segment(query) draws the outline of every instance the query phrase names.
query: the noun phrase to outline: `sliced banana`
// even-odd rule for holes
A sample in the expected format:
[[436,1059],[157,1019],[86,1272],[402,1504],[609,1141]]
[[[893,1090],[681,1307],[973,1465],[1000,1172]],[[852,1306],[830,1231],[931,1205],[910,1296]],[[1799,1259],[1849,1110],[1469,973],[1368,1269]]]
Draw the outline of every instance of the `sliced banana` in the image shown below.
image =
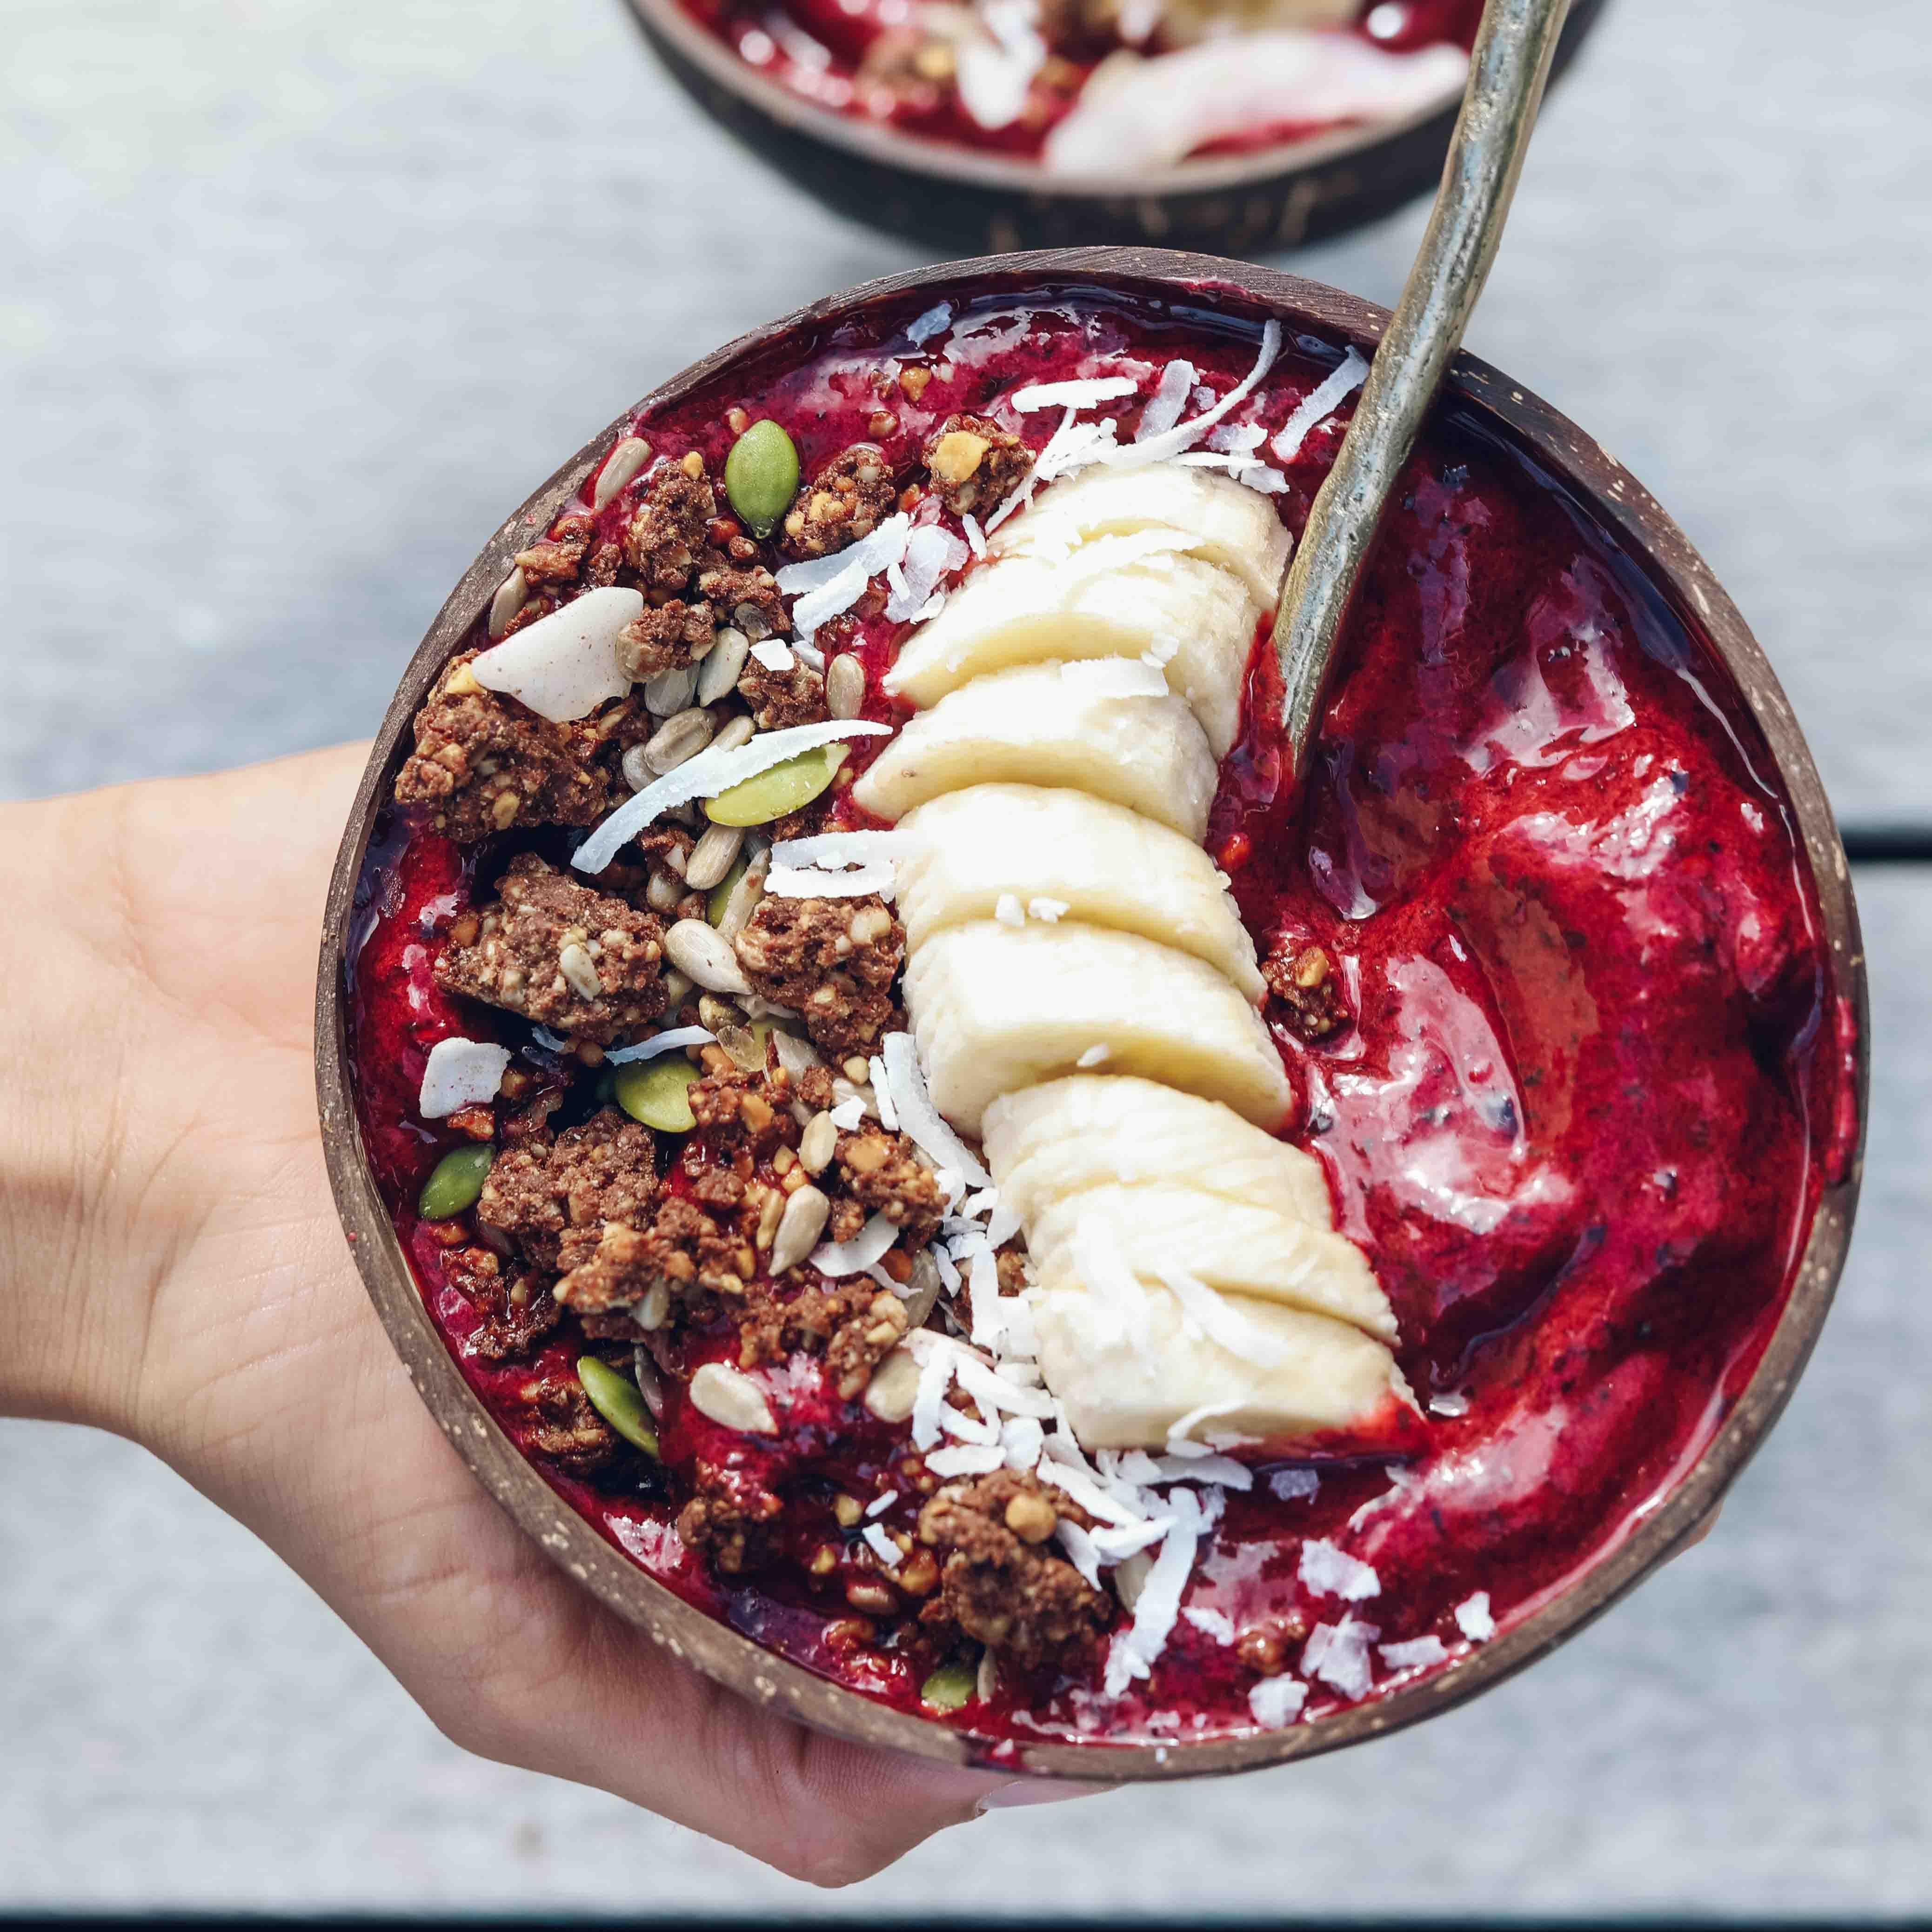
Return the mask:
[[1126,807],[1172,829],[1198,844],[1204,836],[1217,780],[1217,765],[1200,726],[1184,702],[1172,695],[1110,696],[1076,666],[1032,665],[974,680],[908,721],[851,789],[856,802],[880,817],[894,820],[939,794],[993,781],[1070,788]]
[[1178,1182],[1103,1186],[1064,1196],[1024,1221],[1030,1257],[1043,1277],[1078,1278],[1076,1253],[1081,1226],[1091,1220],[1111,1228],[1126,1266],[1143,1279],[1158,1280],[1170,1271],[1184,1272],[1226,1294],[1260,1299],[1333,1317],[1385,1340],[1397,1332],[1390,1305],[1360,1251],[1342,1236],[1265,1208],[1250,1207]]
[[914,842],[897,868],[897,909],[915,951],[934,932],[972,920],[994,918],[1004,902],[1010,915],[1054,916],[1137,934],[1192,955],[1216,969],[1257,1006],[1265,992],[1251,940],[1215,866],[1198,845],[1136,812],[1069,789],[986,784],[945,794],[919,807],[901,822]]
[[1277,1050],[1256,1011],[1222,976],[1198,959],[1138,936],[1082,925],[978,921],[938,932],[910,955],[904,992],[934,1103],[957,1128],[978,1136],[986,1106],[1002,1094],[1076,1071],[1083,1060],[1166,1082],[1226,1104],[1258,1125],[1274,1126],[1286,1116],[1292,1096]]
[[1172,548],[1234,574],[1261,608],[1273,610],[1288,559],[1292,542],[1270,497],[1217,472],[1172,461],[1128,469],[1093,465],[1044,490],[1030,507],[1010,519],[991,540],[994,554],[1035,555],[1052,561],[1099,537],[1144,533],[1162,537]]
[[1018,555],[992,561],[970,574],[937,616],[908,639],[883,682],[886,692],[926,710],[973,679],[1018,665],[1053,660],[1160,658],[1168,686],[1194,710],[1217,760],[1228,753],[1239,728],[1242,693],[1262,610],[1240,581],[1216,566],[1156,544],[1144,534],[1096,538],[1063,561]]
[[982,1125],[986,1156],[1001,1199],[1029,1226],[1048,1208],[1070,1195],[1107,1184],[1176,1181],[1228,1201],[1264,1209],[1326,1232],[1333,1228],[1332,1209],[1326,1177],[1313,1157],[1250,1124],[1226,1107],[1146,1079],[1077,1074],[1004,1096],[987,1108]]
[[1075,1436],[1084,1449],[1161,1448],[1176,1424],[1204,1408],[1212,1412],[1192,1433],[1226,1432],[1257,1442],[1286,1444],[1319,1435],[1328,1448],[1346,1448],[1357,1439],[1365,1450],[1395,1434],[1406,1420],[1413,1401],[1388,1348],[1351,1325],[1297,1309],[1228,1297],[1226,1306],[1261,1338],[1258,1346],[1237,1352],[1210,1339],[1186,1319],[1178,1299],[1163,1286],[1146,1285],[1143,1326],[1123,1321],[1118,1306],[1079,1286],[1046,1276],[1034,1302],[1042,1377],[1065,1408]]

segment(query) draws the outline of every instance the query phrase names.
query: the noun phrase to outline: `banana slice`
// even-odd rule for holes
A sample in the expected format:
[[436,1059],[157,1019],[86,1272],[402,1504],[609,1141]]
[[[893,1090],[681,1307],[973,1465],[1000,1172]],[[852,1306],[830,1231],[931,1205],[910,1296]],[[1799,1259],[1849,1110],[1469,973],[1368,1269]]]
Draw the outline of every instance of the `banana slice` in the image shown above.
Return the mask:
[[1043,490],[1030,508],[1012,517],[990,540],[994,554],[1036,555],[1052,561],[1100,536],[1142,533],[1161,536],[1176,550],[1220,568],[1238,578],[1260,608],[1272,610],[1287,564],[1292,542],[1270,498],[1218,472],[1171,461],[1131,470],[1091,466]]
[[1125,1072],[1158,1079],[1226,1103],[1257,1124],[1272,1126],[1286,1115],[1292,1096],[1277,1050],[1256,1012],[1228,982],[1199,960],[1138,936],[1081,925],[977,921],[936,932],[910,955],[904,993],[934,1103],[958,1129],[978,1136],[986,1106],[1002,1094],[1075,1071],[1085,1055]]
[[1162,656],[1167,684],[1195,712],[1216,758],[1226,756],[1239,729],[1242,691],[1262,611],[1242,584],[1224,570],[1172,550],[1161,551],[1143,535],[1097,538],[1063,561],[1018,555],[992,561],[970,574],[937,616],[908,639],[883,682],[886,691],[924,710],[975,678],[1022,664],[1057,660]]
[[1360,1249],[1339,1234],[1264,1208],[1246,1206],[1182,1184],[1169,1182],[1131,1186],[1108,1184],[1067,1194],[1024,1221],[1029,1253],[1042,1277],[1079,1278],[1076,1257],[1079,1228],[1090,1220],[1110,1228],[1126,1268],[1146,1280],[1184,1271],[1224,1293],[1294,1306],[1345,1322],[1382,1340],[1394,1340],[1397,1328],[1386,1298]]
[[863,808],[892,820],[941,794],[994,781],[1080,790],[1142,814],[1198,844],[1204,835],[1218,768],[1201,728],[1186,704],[1172,694],[1112,697],[1075,668],[1046,663],[976,679],[908,721],[853,788],[853,797]]
[[1001,1199],[1030,1227],[1048,1208],[1070,1195],[1108,1184],[1176,1181],[1228,1201],[1266,1210],[1325,1232],[1334,1226],[1328,1181],[1316,1160],[1247,1123],[1226,1107],[1140,1078],[1078,1074],[1004,1096],[986,1108],[983,1122],[984,1152]]
[[1079,1286],[1046,1277],[1034,1300],[1034,1313],[1043,1378],[1065,1407],[1074,1435],[1084,1449],[1162,1447],[1175,1424],[1205,1408],[1214,1412],[1199,1429],[1280,1446],[1320,1436],[1325,1449],[1369,1450],[1398,1438],[1414,1422],[1412,1398],[1387,1348],[1348,1324],[1300,1310],[1229,1296],[1224,1305],[1260,1338],[1257,1345],[1236,1353],[1187,1322],[1178,1299],[1163,1286],[1144,1286],[1144,1330],[1123,1321],[1118,1307]]
[[897,908],[914,950],[940,929],[994,916],[1004,900],[1022,910],[1046,901],[1048,915],[1137,934],[1192,955],[1219,970],[1256,1006],[1265,992],[1251,940],[1213,862],[1198,845],[1132,811],[1070,790],[986,784],[948,794],[919,807],[901,823],[917,842],[898,866]]

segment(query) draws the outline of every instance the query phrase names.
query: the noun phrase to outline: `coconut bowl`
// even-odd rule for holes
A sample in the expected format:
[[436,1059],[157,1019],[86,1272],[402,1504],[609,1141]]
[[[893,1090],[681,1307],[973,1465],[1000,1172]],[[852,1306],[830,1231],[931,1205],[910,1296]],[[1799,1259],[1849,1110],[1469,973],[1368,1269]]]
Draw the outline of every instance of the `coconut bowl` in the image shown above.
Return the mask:
[[[1867,979],[1846,856],[1812,758],[1787,703],[1744,620],[1681,531],[1643,488],[1582,430],[1486,362],[1458,357],[1441,407],[1505,436],[1582,502],[1653,587],[1713,645],[1756,722],[1792,802],[1798,844],[1822,911],[1828,1000],[1855,1024],[1856,1132],[1838,1173],[1827,1178],[1788,1300],[1755,1371],[1708,1447],[1625,1536],[1526,1618],[1418,1684],[1287,1730],[1200,1743],[982,1744],[949,1726],[883,1706],[785,1660],[687,1604],[629,1561],[566,1503],[506,1436],[466,1382],[433,1323],[377,1190],[357,1122],[347,1028],[349,950],[357,932],[355,894],[372,836],[409,743],[410,721],[436,674],[507,575],[512,556],[544,530],[628,424],[631,412],[587,442],[506,520],[463,576],[410,662],[376,740],[338,856],[326,908],[316,1010],[319,1102],[327,1164],[346,1233],[372,1301],[422,1397],[479,1480],[538,1547],[608,1608],[681,1660],[776,1714],[845,1738],[952,1762],[974,1762],[993,1749],[1001,1766],[1036,1775],[1136,1780],[1234,1772],[1357,1744],[1436,1715],[1499,1683],[1576,1634],[1660,1565],[1706,1520],[1778,1418],[1816,1340],[1845,1258],[1859,1185],[1868,1069]],[[804,308],[721,348],[655,390],[645,406],[672,401],[738,360],[837,322],[875,302],[972,278],[1010,277],[1017,288],[1055,277],[1132,293],[1175,296],[1211,281],[1218,304],[1372,350],[1389,317],[1385,309],[1323,285],[1226,260],[1162,250],[1094,248],[935,266],[869,284]]]
[[[1364,226],[1436,188],[1447,152],[1462,90],[1402,120],[1344,128],[1304,141],[1237,155],[1198,158],[1136,178],[1049,177],[1036,162],[982,153],[908,134],[811,104],[758,71],[671,0],[625,0],[639,28],[676,80],[707,115],[794,182],[838,214],[931,248],[966,254],[1102,243],[1143,244],[1250,256],[1272,254]],[[1602,14],[1606,0],[1575,0],[1560,39],[1551,78],[1562,74]]]

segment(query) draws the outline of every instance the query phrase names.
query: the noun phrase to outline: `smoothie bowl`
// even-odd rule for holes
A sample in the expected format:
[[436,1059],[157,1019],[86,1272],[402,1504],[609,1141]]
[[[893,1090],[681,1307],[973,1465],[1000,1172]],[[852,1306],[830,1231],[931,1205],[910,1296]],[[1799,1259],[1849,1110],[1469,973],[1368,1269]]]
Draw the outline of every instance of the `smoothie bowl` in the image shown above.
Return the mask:
[[1337,446],[1383,312],[1310,283],[1209,257],[1088,250],[938,268],[852,291],[731,344],[627,412],[516,512],[463,579],[410,668],[376,744],[333,880],[319,992],[318,1072],[330,1172],[363,1277],[432,1412],[514,1520],[608,1605],[712,1676],[812,1724],[924,1754],[1106,1779],[1234,1770],[1352,1743],[1444,1708],[1546,1651],[1629,1588],[1701,1523],[1780,1410],[1823,1319],[1850,1235],[1864,1115],[1864,982],[1844,856],[1804,746],[1743,622],[1662,511],[1575,428],[1472,358],[1459,362],[1372,557],[1305,788],[1283,785],[1270,619],[1290,550]]
[[[850,218],[960,253],[1107,242],[1160,243],[1250,254],[1288,248],[1377,219],[1436,184],[1447,151],[1482,9],[1479,0],[626,0],[646,38],[694,100],[793,182]],[[1600,15],[1605,0],[1575,0],[1564,27],[1552,73],[1562,74]]]

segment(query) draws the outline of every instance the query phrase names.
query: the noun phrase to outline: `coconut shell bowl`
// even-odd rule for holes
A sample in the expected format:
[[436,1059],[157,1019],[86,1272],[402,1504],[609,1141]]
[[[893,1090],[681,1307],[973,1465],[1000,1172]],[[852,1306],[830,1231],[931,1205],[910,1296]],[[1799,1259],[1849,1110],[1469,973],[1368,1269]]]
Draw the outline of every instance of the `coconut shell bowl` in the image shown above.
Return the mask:
[[[1744,620],[1664,509],[1588,434],[1500,371],[1468,355],[1458,356],[1432,422],[1445,434],[1505,451],[1613,556],[1616,581],[1694,638],[1702,686],[1724,692],[1730,742],[1784,800],[1796,888],[1811,907],[1831,1117],[1813,1130],[1812,1192],[1792,1216],[1789,1265],[1750,1358],[1728,1378],[1695,1450],[1653,1478],[1616,1532],[1504,1619],[1492,1637],[1416,1679],[1285,1726],[1114,1742],[976,1734],[972,1725],[874,1700],[765,1648],[653,1578],[523,1454],[491,1415],[440,1333],[386,1202],[358,1100],[354,975],[372,920],[371,881],[394,846],[394,784],[411,746],[411,721],[452,655],[475,640],[518,555],[542,536],[640,416],[743,377],[746,395],[808,344],[848,340],[877,314],[917,315],[968,287],[1028,299],[1072,290],[1257,330],[1270,319],[1310,355],[1374,351],[1388,311],[1334,289],[1226,259],[1144,248],[1085,248],[933,266],[848,290],[758,328],[692,364],[587,442],[506,518],[463,575],[406,667],[380,730],[344,832],[327,905],[319,978],[316,1058],[327,1162],[346,1237],[371,1300],[422,1398],[478,1480],[544,1553],[650,1642],[776,1714],[844,1738],[951,1762],[992,1762],[1034,1776],[1148,1780],[1248,1770],[1361,1743],[1442,1713],[1538,1660],[1618,1601],[1698,1532],[1780,1414],[1821,1330],[1846,1252],[1858,1187],[1867,1075],[1866,979],[1846,857],[1804,736]],[[830,201],[929,238],[1166,232],[1239,245],[1269,245],[1378,213],[1423,185],[1439,158],[1452,108],[1419,125],[1214,179],[1150,184],[1145,195],[1040,195],[1014,172],[890,142],[776,94],[664,0],[634,0],[640,21],[681,80],[716,116]],[[1349,663],[1345,651],[1335,703],[1347,701]],[[1580,33],[1597,10],[1584,5],[1571,28]]]

